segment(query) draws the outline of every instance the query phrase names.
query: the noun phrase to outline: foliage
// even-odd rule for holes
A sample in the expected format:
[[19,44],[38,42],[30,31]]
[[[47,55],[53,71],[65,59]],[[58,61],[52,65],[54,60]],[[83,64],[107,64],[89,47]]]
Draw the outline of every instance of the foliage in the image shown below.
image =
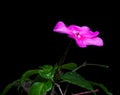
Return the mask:
[[[97,86],[102,88],[107,95],[111,95],[113,94],[108,91],[108,90],[103,84],[91,81],[90,81],[86,79],[78,73],[76,69],[82,66],[85,66],[82,64],[81,66],[77,66],[77,64],[73,63],[69,63],[65,64],[61,65],[63,66],[55,65],[56,66],[48,65],[44,65],[39,68],[40,69],[33,70],[29,70],[24,73],[20,79],[9,84],[8,84],[1,94],[2,95],[6,95],[7,92],[9,92],[9,90],[13,87],[17,85],[20,91],[20,88],[24,89],[24,90],[28,89],[22,85],[26,82],[26,83],[30,83],[30,87],[29,85],[28,90],[29,91],[25,91],[29,94],[27,95],[43,95],[49,93],[54,93],[56,92],[54,88],[54,92],[53,89],[54,87],[58,87],[60,91],[61,95],[65,95],[63,91],[62,92],[62,88],[60,88],[60,84],[64,82],[78,86],[87,90],[92,91],[94,90],[94,86]],[[67,70],[63,72],[62,70]],[[95,92],[92,93],[96,94]],[[53,94],[52,94],[50,95],[55,95]]]

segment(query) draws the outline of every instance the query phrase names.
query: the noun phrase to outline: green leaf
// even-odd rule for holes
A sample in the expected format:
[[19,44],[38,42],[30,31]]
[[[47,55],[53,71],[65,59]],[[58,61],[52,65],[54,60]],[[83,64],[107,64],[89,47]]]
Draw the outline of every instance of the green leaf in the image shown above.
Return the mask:
[[106,94],[110,95],[114,95],[110,92],[109,92],[107,88],[102,84],[91,81],[88,81],[94,86],[98,86],[104,90]]
[[8,84],[4,89],[0,95],[6,95],[7,93],[10,89],[20,83],[18,82],[21,80],[17,80],[13,81],[13,82]]
[[29,77],[35,74],[39,74],[38,73],[39,70],[30,70],[26,71],[22,76],[21,79],[21,83],[22,83],[27,80],[29,80]]
[[41,95],[51,90],[52,88],[52,82],[48,81],[49,82],[37,82],[33,83],[30,89],[29,94],[30,95]]
[[64,81],[75,85],[79,86],[88,90],[93,90],[93,88],[91,84],[89,83],[90,82],[85,79],[79,74],[75,72],[68,72],[66,73],[61,77],[63,80]]
[[45,65],[41,67],[41,71],[40,69],[39,72],[40,76],[46,79],[50,79],[53,80],[54,74],[53,70],[54,70],[52,66],[50,65]]
[[73,63],[67,63],[69,64],[64,64],[62,65],[62,69],[73,70],[76,68],[77,68],[77,64]]

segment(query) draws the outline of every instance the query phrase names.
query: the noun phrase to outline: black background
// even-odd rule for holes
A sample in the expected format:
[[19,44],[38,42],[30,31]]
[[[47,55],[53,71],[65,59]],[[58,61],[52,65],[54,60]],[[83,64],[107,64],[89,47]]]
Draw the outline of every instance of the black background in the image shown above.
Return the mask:
[[80,48],[76,45],[74,41],[73,42],[65,62],[74,62],[78,64],[82,64],[85,60],[89,63],[108,65],[109,69],[102,68],[98,67],[85,67],[79,70],[82,75],[88,79],[105,84],[111,92],[115,95],[119,95],[118,85],[119,81],[118,79],[119,73],[118,74],[119,62],[119,22],[119,17],[116,5],[113,9],[113,5],[105,4],[101,5],[98,1],[96,4],[83,3],[77,4],[76,2],[72,2],[71,5],[58,2],[48,6],[45,4],[41,6],[41,5],[25,3],[16,3],[11,5],[7,1],[2,8],[1,29],[1,60],[0,72],[1,76],[0,91],[2,91],[5,85],[21,77],[21,76],[26,70],[38,68],[38,66],[45,64],[50,64],[54,65],[60,58],[63,54],[66,48],[69,43],[70,39],[65,35],[53,32],[53,29],[56,23],[61,20],[68,26],[74,24],[80,26],[89,26],[93,32],[97,30],[101,32],[99,36],[103,39],[104,43],[103,47],[88,46],[87,48]]

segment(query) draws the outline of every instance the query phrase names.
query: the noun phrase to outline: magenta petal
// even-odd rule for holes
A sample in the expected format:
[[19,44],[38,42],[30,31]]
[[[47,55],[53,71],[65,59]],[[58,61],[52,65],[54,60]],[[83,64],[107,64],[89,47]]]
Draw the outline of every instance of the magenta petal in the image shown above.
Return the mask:
[[81,37],[87,37],[90,38],[95,37],[100,33],[98,31],[94,32],[93,32],[88,28],[90,27],[84,26],[80,27],[75,25],[71,25],[67,28],[73,32],[74,31],[80,32],[78,33],[81,35],[83,36]]
[[98,36],[99,32],[97,31],[93,32],[89,29],[90,28],[86,26],[82,26],[79,33],[81,33],[79,34],[84,36],[82,37],[89,37],[89,38]]
[[74,25],[70,25],[68,28],[69,30],[74,31],[80,31],[81,29],[81,27]]
[[95,37],[99,35],[99,32],[97,31],[94,32],[90,31],[83,35],[83,37],[85,37],[90,38]]
[[80,47],[82,48],[86,48],[88,46],[83,42],[85,41],[80,40],[76,40],[76,44]]
[[97,37],[89,39],[87,39],[83,41],[87,44],[85,45],[92,45],[99,46],[103,46],[103,40],[101,38]]
[[54,29],[52,30],[55,32],[64,33],[65,34],[69,34],[69,31],[65,24],[61,21],[59,21],[56,25]]
[[81,29],[81,31],[90,31],[90,28],[86,26],[82,26]]

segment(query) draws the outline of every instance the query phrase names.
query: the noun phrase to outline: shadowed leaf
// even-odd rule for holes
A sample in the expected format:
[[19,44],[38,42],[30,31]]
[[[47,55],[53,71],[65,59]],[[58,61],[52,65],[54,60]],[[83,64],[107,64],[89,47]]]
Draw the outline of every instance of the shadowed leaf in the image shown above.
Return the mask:
[[31,87],[29,93],[29,95],[41,95],[51,90],[52,86],[52,84],[49,80],[48,82],[34,82]]
[[77,64],[73,63],[67,63],[69,64],[64,64],[62,65],[62,69],[73,70],[76,68],[77,68]]

